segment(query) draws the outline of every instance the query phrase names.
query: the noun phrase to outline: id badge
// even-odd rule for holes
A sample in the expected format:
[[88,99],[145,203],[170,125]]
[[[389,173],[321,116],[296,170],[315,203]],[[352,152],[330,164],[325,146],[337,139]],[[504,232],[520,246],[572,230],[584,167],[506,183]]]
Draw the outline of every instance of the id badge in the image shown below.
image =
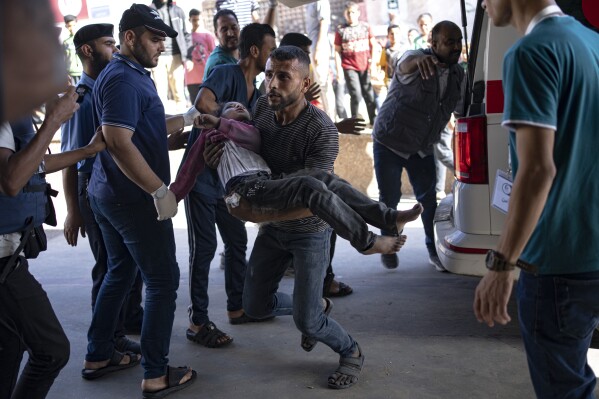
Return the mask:
[[497,170],[494,189],[492,199],[492,206],[501,212],[507,214],[509,205],[509,201],[512,189],[513,183],[509,174],[502,170]]

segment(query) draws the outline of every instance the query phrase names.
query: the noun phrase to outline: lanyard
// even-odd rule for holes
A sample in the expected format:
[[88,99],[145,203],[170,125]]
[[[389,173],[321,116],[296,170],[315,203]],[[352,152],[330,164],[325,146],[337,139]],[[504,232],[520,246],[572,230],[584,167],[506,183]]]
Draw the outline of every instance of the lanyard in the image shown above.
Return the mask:
[[557,5],[552,5],[546,7],[533,17],[528,26],[525,35],[529,34],[533,30],[535,26],[543,20],[549,17],[565,15]]

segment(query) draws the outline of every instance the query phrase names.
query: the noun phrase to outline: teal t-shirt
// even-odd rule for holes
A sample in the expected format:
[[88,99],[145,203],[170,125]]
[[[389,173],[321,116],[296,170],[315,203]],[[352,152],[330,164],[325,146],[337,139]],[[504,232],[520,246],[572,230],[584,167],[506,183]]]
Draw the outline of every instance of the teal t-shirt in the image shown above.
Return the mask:
[[204,73],[202,81],[205,81],[208,77],[213,68],[218,65],[229,64],[236,64],[238,61],[231,53],[224,51],[220,45],[215,47],[215,48],[209,56],[206,62]]
[[515,137],[513,126],[519,124],[547,127],[555,130],[555,142],[553,156],[557,172],[540,219],[521,257],[525,261],[538,266],[540,274],[561,274],[599,271],[599,45],[599,34],[586,28],[572,17],[551,17],[541,21],[528,35],[521,39],[507,52],[504,60],[503,79],[505,102],[503,124],[511,128],[510,145],[514,174],[517,173],[518,162],[515,149]]

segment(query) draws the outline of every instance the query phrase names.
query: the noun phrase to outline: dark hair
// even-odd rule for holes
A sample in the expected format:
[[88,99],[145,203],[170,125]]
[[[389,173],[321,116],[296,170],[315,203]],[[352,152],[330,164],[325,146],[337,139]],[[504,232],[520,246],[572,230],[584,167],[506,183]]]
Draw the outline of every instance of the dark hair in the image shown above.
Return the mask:
[[250,23],[241,30],[239,44],[240,59],[244,59],[249,56],[251,47],[254,46],[261,48],[265,36],[268,35],[276,37],[275,33],[271,26],[267,24],[255,23]]
[[295,47],[312,46],[312,40],[305,35],[301,33],[292,32],[284,35],[280,42],[280,46],[297,46]]
[[238,23],[238,19],[234,11],[233,11],[229,9],[221,9],[215,14],[213,18],[213,23],[215,32],[216,34],[217,28],[217,24],[218,20],[221,16],[232,15]]
[[393,24],[391,25],[389,25],[387,29],[387,33],[391,32],[391,30],[396,28],[400,28],[399,25]]
[[420,14],[417,19],[416,21],[418,22],[418,21],[424,17],[428,16],[431,20],[433,19],[432,15],[430,13],[426,12],[421,14]]
[[344,6],[344,10],[355,7],[359,7],[357,3],[353,1],[347,1]]
[[125,33],[129,30],[133,31],[137,39],[138,38],[147,30],[144,26],[139,26],[123,31],[119,32],[119,41],[121,45],[124,41],[125,35]]
[[189,11],[189,18],[191,18],[193,16],[199,16],[201,13],[201,11],[197,9],[193,8]]
[[294,46],[281,46],[271,52],[270,58],[277,61],[285,61],[296,60],[305,68],[307,73],[309,73],[310,58],[307,54],[298,47]]
[[77,21],[77,17],[73,15],[69,14],[64,16],[64,23],[66,24],[75,21]]
[[434,26],[431,32],[431,39],[433,40],[437,40],[437,36],[444,30],[449,30],[454,29],[458,31],[461,31],[458,25],[450,21],[445,20],[438,23]]

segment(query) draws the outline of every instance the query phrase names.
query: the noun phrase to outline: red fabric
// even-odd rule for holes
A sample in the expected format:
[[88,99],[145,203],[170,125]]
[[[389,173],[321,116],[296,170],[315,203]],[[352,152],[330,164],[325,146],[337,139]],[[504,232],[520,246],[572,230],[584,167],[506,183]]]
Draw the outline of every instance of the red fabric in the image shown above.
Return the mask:
[[193,63],[193,67],[190,71],[185,68],[185,81],[186,85],[195,84],[201,84],[205,69],[206,61],[210,54],[215,49],[215,40],[213,35],[206,31],[204,32],[191,32],[192,42],[191,54]]
[[181,201],[192,189],[195,183],[197,176],[205,169],[205,163],[203,155],[206,139],[214,143],[230,140],[240,146],[256,153],[260,152],[261,138],[258,129],[244,122],[221,118],[218,129],[207,129],[203,130],[198,138],[191,148],[185,161],[179,171],[175,181],[170,185],[169,189],[175,194],[177,202]]
[[341,60],[343,69],[349,69],[359,71],[366,71],[369,67],[368,61],[371,57],[371,47],[370,40],[373,36],[370,28],[368,24],[361,22],[355,26],[343,25],[339,26],[335,34],[334,46],[341,46]]

